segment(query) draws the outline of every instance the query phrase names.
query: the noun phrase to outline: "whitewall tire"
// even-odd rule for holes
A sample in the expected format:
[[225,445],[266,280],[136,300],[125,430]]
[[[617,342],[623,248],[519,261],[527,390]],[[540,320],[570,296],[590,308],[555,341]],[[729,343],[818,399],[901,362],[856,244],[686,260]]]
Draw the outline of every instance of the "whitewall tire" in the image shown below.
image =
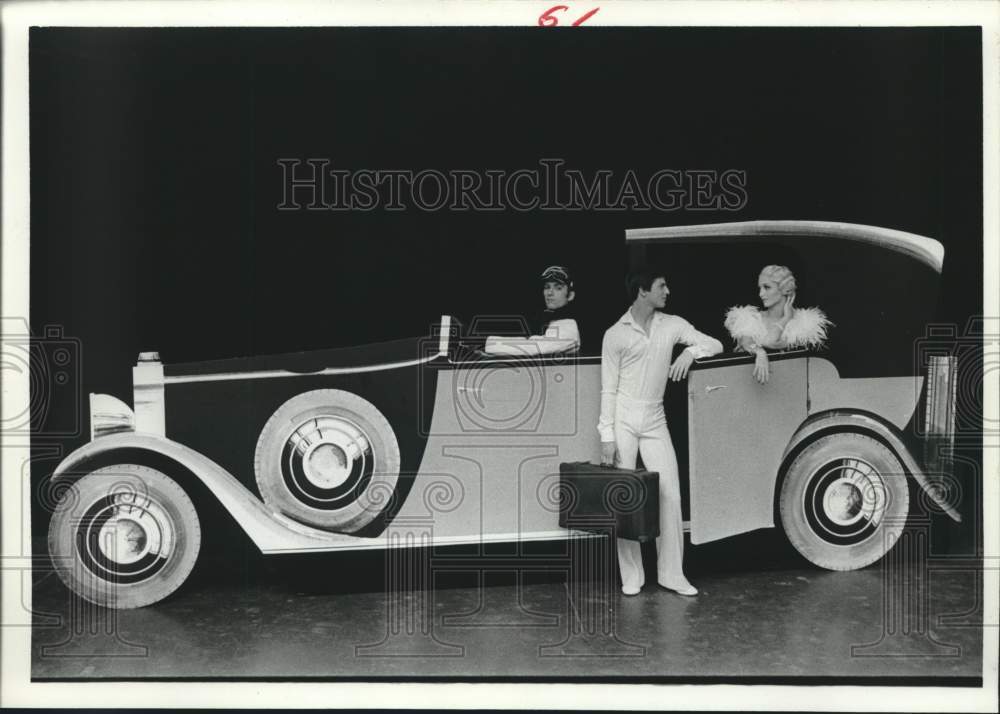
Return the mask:
[[780,491],[779,504],[782,525],[789,540],[799,553],[816,565],[832,570],[851,570],[864,567],[880,559],[897,541],[905,526],[909,505],[908,485],[903,466],[890,449],[872,437],[857,433],[838,433],[821,437],[804,448],[789,466]]
[[374,405],[353,393],[334,389],[321,389],[300,394],[284,403],[269,419],[259,436],[255,456],[255,468],[257,483],[264,502],[274,510],[310,526],[346,533],[355,532],[372,521],[389,505],[399,477],[400,453],[397,439],[387,420]]
[[50,522],[48,540],[50,556],[59,575],[69,588],[87,600],[102,606],[121,609],[135,608],[154,603],[173,593],[188,577],[197,559],[201,541],[200,525],[194,505],[180,486],[160,471],[136,464],[120,464],[99,469],[84,476],[65,490]]

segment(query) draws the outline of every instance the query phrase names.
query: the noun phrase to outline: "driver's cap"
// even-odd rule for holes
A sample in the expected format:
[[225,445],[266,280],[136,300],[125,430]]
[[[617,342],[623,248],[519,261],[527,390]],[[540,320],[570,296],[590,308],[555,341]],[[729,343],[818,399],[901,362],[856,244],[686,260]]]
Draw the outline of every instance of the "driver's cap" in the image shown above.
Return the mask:
[[569,288],[573,288],[573,281],[567,268],[559,265],[548,266],[542,273],[540,278],[544,281],[555,281],[563,283]]

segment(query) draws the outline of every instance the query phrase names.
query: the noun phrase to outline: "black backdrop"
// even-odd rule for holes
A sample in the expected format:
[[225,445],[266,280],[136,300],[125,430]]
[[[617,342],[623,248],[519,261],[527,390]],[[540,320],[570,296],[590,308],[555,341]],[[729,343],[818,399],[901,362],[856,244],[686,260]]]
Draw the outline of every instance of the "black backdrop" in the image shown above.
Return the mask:
[[[536,273],[548,263],[567,262],[577,271],[582,305],[608,323],[621,312],[625,228],[771,218],[844,221],[895,228],[937,238],[947,247],[938,320],[960,324],[982,311],[981,37],[977,28],[887,29],[581,28],[92,29],[33,28],[30,38],[31,226],[31,325],[37,335],[47,325],[59,325],[82,345],[78,392],[100,391],[127,398],[137,351],[156,349],[169,362],[358,344],[422,334],[437,316],[532,311],[539,301]],[[335,167],[359,169],[533,169],[543,157],[562,158],[569,168],[650,174],[660,168],[746,170],[748,202],[737,212],[676,211],[333,212],[279,211],[283,187],[278,158],[328,158]],[[69,409],[73,400],[55,392],[45,408],[48,415]],[[78,437],[58,441],[67,450],[83,442]],[[891,291],[909,289],[886,275]]]

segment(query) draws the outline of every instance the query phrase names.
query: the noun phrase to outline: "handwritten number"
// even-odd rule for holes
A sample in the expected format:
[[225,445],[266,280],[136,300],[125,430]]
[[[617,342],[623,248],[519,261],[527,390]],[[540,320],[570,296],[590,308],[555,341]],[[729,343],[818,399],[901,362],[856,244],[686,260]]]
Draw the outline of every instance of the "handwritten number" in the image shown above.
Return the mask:
[[556,5],[544,12],[538,19],[538,25],[543,27],[558,26],[558,19],[552,14],[556,11],[563,11],[568,10],[568,6],[562,5]]
[[582,24],[591,17],[599,11],[600,7],[595,8],[582,16],[574,22],[572,26],[578,26]]
[[[556,5],[545,11],[538,19],[538,25],[542,27],[551,27],[559,25],[558,17],[554,13],[567,11],[569,7],[565,5]],[[572,23],[574,27],[582,24],[599,11],[600,7],[592,9]]]

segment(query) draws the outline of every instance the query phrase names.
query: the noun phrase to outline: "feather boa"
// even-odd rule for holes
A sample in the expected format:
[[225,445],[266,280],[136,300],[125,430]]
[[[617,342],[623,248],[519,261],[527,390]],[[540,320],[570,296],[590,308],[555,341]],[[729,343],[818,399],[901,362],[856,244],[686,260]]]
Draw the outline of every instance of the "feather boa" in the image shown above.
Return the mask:
[[794,308],[792,317],[783,330],[782,335],[787,347],[806,347],[812,349],[818,349],[822,347],[827,337],[827,330],[832,324],[820,309],[814,308]]
[[767,329],[761,311],[753,305],[731,307],[726,316],[724,325],[739,348],[741,341],[748,338],[762,347],[782,347],[789,348],[806,347],[812,349],[817,349],[822,347],[827,337],[827,329],[833,325],[819,308],[795,308],[792,317],[783,329],[781,337],[782,345],[769,344]]
[[756,307],[748,305],[729,308],[724,325],[739,348],[741,340],[748,338],[757,344],[764,344],[767,340],[767,331],[759,311]]

